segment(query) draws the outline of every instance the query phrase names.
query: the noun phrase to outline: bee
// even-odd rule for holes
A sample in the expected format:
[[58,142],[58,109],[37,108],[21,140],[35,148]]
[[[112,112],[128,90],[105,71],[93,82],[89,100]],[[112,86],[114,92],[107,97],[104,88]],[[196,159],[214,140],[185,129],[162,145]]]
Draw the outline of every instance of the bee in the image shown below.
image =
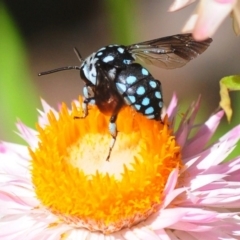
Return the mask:
[[[184,66],[188,62],[196,57],[207,49],[212,41],[211,37],[200,42],[194,40],[191,34],[179,34],[138,43],[126,46],[122,45],[109,45],[101,48],[97,51],[93,53],[85,59],[82,58],[78,50],[75,47],[74,50],[81,63],[81,66],[68,66],[59,68],[44,72],[39,73],[40,76],[60,71],[74,69],[80,71],[80,76],[86,85],[83,87],[84,103],[84,117],[87,117],[88,111],[88,104],[96,104],[100,111],[110,115],[109,124],[109,131],[112,137],[107,158],[108,161],[117,136],[117,129],[116,122],[117,116],[121,108],[125,105],[129,105],[137,111],[141,113],[148,118],[157,121],[161,121],[161,111],[163,107],[163,99],[160,81],[154,78],[148,70],[136,61],[137,60],[166,69],[172,69]],[[94,96],[90,95],[90,89]]]

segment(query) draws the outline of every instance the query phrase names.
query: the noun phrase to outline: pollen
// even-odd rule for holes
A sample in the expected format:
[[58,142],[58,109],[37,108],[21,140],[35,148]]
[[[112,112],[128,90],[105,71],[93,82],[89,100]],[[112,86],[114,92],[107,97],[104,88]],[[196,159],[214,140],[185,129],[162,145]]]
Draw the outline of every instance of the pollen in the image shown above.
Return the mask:
[[63,104],[57,117],[50,111],[48,115],[48,124],[44,126],[36,126],[39,133],[39,143],[37,149],[30,149],[32,182],[37,196],[43,207],[55,214],[61,221],[72,226],[86,228],[91,231],[100,231],[106,234],[118,231],[126,227],[130,227],[146,219],[160,207],[164,198],[163,191],[169,175],[173,169],[181,167],[181,149],[177,144],[168,123],[167,117],[161,121],[150,120],[138,113],[129,106],[124,106],[119,113],[116,124],[118,131],[116,141],[108,161],[106,161],[111,141],[111,136],[108,129],[109,117],[101,113],[96,106],[89,106],[88,115],[83,119],[82,98],[80,97],[78,102],[73,102],[71,111]]

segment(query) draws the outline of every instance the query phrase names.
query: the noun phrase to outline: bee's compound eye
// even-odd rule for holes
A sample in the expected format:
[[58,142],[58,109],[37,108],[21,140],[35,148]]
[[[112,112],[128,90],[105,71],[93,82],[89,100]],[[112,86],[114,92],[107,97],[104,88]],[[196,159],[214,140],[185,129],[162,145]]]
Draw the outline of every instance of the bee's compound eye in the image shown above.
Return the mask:
[[81,66],[80,72],[80,76],[83,80],[87,80],[87,78],[85,74],[83,68],[84,70],[85,63],[82,68]]

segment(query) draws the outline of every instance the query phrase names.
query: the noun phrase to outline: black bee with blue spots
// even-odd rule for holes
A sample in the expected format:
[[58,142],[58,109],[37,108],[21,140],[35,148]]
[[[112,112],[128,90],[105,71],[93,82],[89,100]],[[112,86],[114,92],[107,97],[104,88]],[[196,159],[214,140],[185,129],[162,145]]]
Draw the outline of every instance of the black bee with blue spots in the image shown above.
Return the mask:
[[88,104],[96,104],[100,111],[110,115],[109,126],[109,131],[112,136],[112,140],[107,160],[109,159],[111,151],[114,145],[117,134],[117,127],[115,123],[120,109],[125,105],[131,105],[136,111],[141,113],[148,118],[154,120],[161,120],[161,111],[163,107],[163,100],[161,87],[161,83],[152,76],[149,71],[136,61],[137,60],[166,69],[171,69],[181,67],[196,57],[207,49],[212,41],[209,37],[206,41],[199,42],[195,41],[191,34],[179,34],[175,35],[156,39],[126,46],[120,45],[109,45],[100,49],[92,54],[84,60],[76,48],[74,50],[81,62],[81,66],[68,66],[40,73],[39,76],[64,70],[76,69],[80,71],[80,75],[85,84],[83,90],[83,94],[85,98],[84,103],[85,118],[88,113]]
[[159,81],[153,78],[153,76],[143,67],[137,63],[132,63],[120,72],[115,82],[117,90],[123,98],[125,103],[132,106],[135,110],[145,115],[147,118],[152,119],[159,120],[162,107],[163,107],[163,103],[161,89],[161,85]]

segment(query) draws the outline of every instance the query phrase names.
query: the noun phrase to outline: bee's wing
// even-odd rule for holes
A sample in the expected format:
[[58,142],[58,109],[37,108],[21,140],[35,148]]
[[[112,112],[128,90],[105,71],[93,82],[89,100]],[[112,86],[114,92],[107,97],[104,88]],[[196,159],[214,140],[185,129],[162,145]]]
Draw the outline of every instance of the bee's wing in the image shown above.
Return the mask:
[[159,67],[168,69],[182,67],[188,62],[196,57],[207,49],[212,41],[211,37],[204,41],[198,42],[193,39],[192,34],[180,34],[156,39],[139,43],[128,46],[127,49],[132,55],[135,58],[145,62]]

